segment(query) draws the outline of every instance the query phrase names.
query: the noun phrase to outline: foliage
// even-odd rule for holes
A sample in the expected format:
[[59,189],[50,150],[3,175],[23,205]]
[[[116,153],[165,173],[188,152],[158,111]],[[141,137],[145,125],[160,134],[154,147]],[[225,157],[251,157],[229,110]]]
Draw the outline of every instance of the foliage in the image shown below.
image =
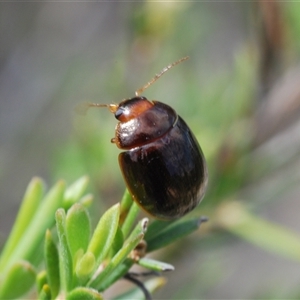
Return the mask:
[[131,268],[135,263],[154,273],[175,270],[172,265],[149,258],[144,257],[146,253],[162,248],[175,241],[198,229],[203,219],[196,218],[178,222],[166,222],[154,221],[148,226],[148,219],[144,218],[135,224],[138,212],[137,205],[133,203],[127,190],[121,202],[114,205],[103,213],[95,229],[91,228],[92,223],[88,208],[91,204],[92,196],[84,194],[88,181],[86,177],[82,177],[66,189],[64,181],[59,181],[44,196],[42,179],[34,178],[29,185],[25,194],[24,199],[14,226],[0,257],[0,268],[1,276],[0,299],[11,299],[20,298],[32,291],[34,285],[37,299],[103,299],[102,294],[105,290],[121,278],[126,278],[140,286],[140,293],[135,289],[117,297],[117,299],[125,299],[129,297],[150,298],[149,291],[153,292],[165,282],[163,278],[157,277],[149,280],[144,284],[136,278],[140,274],[130,273]]

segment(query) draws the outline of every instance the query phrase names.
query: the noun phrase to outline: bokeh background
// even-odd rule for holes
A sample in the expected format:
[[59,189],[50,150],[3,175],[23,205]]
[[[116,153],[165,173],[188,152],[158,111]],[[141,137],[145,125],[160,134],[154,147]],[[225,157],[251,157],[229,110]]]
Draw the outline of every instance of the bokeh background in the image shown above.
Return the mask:
[[[115,118],[106,110],[91,109],[84,117],[73,110],[79,102],[89,101],[101,103],[116,103],[133,96],[135,91],[148,81],[166,65],[188,54],[190,59],[169,71],[143,94],[150,99],[155,99],[169,104],[187,121],[199,140],[208,162],[210,180],[207,195],[193,215],[206,215],[211,219],[197,233],[157,254],[158,258],[176,266],[175,272],[166,274],[168,284],[154,295],[158,299],[235,299],[240,298],[267,299],[300,298],[300,251],[295,255],[300,237],[299,207],[300,183],[300,3],[285,1],[278,2],[256,1],[161,1],[43,2],[0,3],[0,230],[0,246],[4,243],[13,222],[27,184],[33,176],[41,176],[50,187],[57,179],[64,178],[69,184],[86,173],[90,178],[90,191],[95,194],[94,213],[96,220],[107,207],[120,200],[124,187],[117,160],[119,150],[109,141],[114,135]],[[248,220],[242,229],[237,226],[240,216],[246,214]]]

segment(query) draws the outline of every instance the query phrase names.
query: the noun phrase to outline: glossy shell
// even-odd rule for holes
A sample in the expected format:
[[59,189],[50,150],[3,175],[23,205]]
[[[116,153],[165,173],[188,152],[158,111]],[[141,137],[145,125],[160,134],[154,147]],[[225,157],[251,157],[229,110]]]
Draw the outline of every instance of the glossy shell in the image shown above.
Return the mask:
[[[127,187],[133,198],[146,212],[159,219],[171,220],[181,217],[196,207],[204,196],[207,180],[207,170],[204,156],[196,139],[187,125],[170,106],[157,101],[149,101],[143,97],[137,97],[121,102],[115,115],[118,120],[123,120],[116,126],[116,135],[114,141],[119,148],[128,150],[119,154],[119,162]],[[135,114],[130,115],[131,107],[137,108],[140,104],[145,106]]]

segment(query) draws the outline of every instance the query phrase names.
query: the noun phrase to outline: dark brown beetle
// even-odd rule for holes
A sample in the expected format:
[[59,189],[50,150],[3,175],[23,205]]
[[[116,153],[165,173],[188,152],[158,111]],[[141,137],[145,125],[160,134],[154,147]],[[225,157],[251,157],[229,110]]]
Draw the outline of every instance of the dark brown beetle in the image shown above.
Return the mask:
[[119,122],[116,127],[115,136],[112,140],[120,149],[128,150],[119,154],[119,164],[128,189],[133,198],[139,206],[155,218],[166,220],[180,218],[198,205],[204,196],[208,177],[205,159],[201,149],[195,137],[185,122],[169,105],[156,101],[149,101],[146,97],[139,96],[142,92],[172,67],[189,58],[185,57],[165,68],[143,87],[136,92],[136,96],[130,99],[123,100],[120,104],[98,104],[92,103],[88,106],[108,107]]

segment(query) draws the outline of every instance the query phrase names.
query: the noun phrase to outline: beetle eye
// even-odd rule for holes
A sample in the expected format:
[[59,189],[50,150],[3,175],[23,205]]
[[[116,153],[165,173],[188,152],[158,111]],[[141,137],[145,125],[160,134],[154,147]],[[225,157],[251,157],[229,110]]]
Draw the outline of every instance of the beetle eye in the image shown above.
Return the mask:
[[115,113],[115,118],[119,120],[120,117],[124,114],[126,114],[126,109],[123,108],[125,107],[121,107],[119,106]]

